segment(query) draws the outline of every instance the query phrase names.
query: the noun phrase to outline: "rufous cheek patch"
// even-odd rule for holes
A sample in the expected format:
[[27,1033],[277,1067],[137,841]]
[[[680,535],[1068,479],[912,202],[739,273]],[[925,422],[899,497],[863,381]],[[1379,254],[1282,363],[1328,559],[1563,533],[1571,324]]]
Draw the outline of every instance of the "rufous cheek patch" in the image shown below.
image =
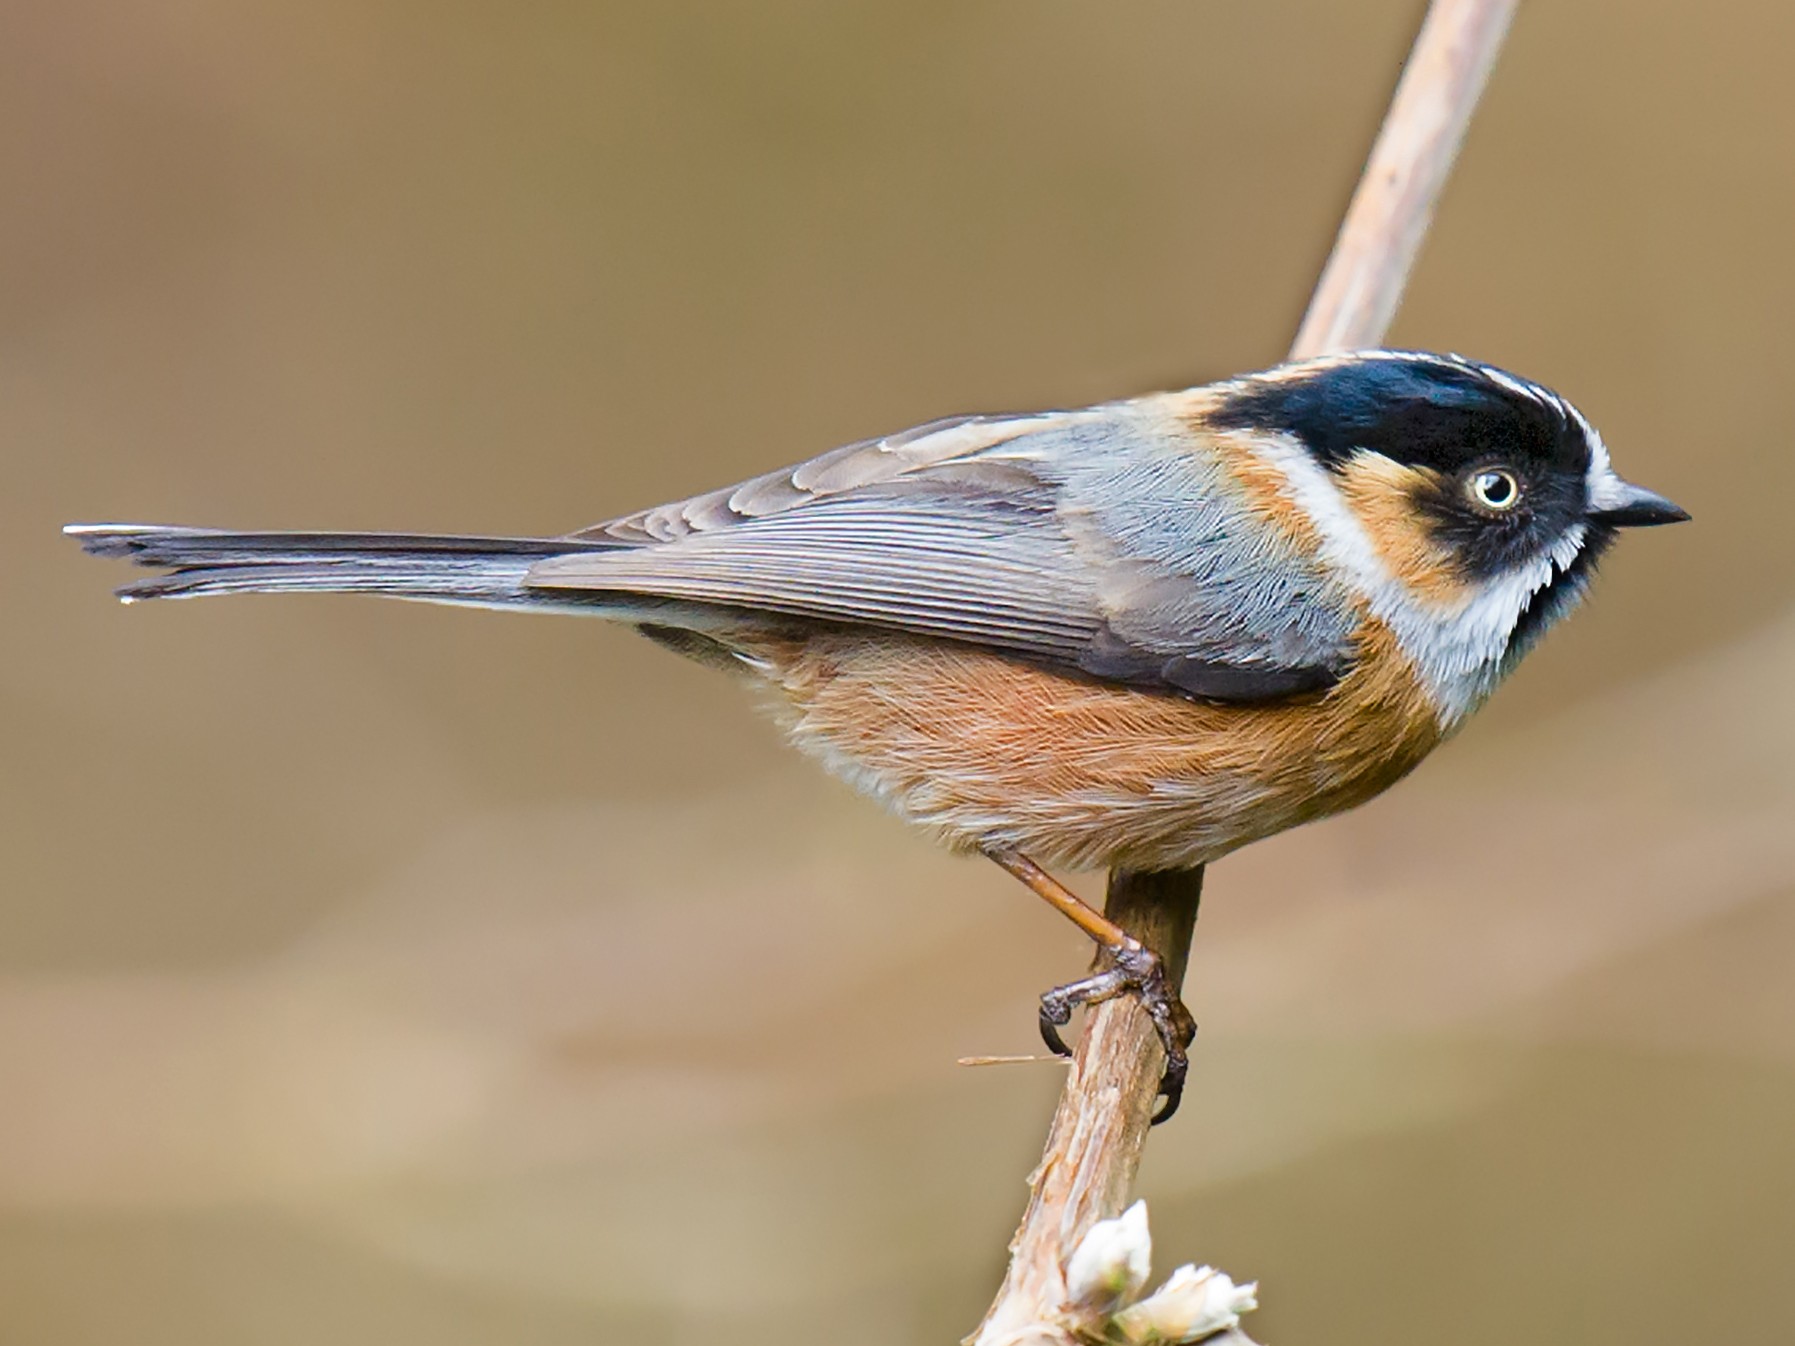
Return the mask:
[[1338,479],[1340,491],[1382,561],[1410,595],[1423,604],[1447,613],[1461,610],[1473,595],[1450,554],[1435,541],[1416,502],[1424,492],[1439,489],[1440,478],[1431,471],[1403,466],[1377,453],[1358,453],[1346,465]]

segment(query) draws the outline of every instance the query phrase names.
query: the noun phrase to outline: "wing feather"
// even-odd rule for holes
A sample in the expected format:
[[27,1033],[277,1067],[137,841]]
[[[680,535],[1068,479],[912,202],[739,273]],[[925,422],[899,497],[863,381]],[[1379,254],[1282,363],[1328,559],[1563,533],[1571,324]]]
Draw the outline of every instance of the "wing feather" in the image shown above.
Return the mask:
[[529,586],[656,596],[704,610],[759,611],[864,625],[963,641],[1088,676],[1226,701],[1275,699],[1324,687],[1345,669],[1353,615],[1312,561],[1280,545],[1192,441],[1187,424],[1138,402],[1040,416],[961,418],[850,446],[746,483],[614,520],[573,535],[578,542],[614,544],[537,562],[527,574]]
[[635,543],[665,542],[783,512],[844,491],[860,489],[930,470],[938,482],[967,476],[947,467],[956,460],[971,464],[972,474],[980,470],[970,456],[1087,413],[1074,412],[1011,416],[967,416],[931,422],[886,437],[861,441],[834,449],[792,467],[771,472],[739,484],[620,517],[571,535],[575,540]]

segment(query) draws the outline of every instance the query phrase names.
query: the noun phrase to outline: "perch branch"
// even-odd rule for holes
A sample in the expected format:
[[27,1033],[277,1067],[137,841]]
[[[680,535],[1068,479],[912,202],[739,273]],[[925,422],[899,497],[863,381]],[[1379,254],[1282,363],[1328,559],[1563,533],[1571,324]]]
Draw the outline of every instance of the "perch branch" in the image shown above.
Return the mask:
[[1519,0],[1435,0],[1427,13],[1328,260],[1292,346],[1290,359],[1378,345],[1392,322],[1441,193]]
[[[1432,0],[1329,258],[1291,349],[1292,359],[1378,344],[1392,321],[1437,201],[1519,0]],[[1068,1336],[1058,1324],[1066,1296],[1064,1262],[1093,1223],[1122,1211],[1137,1171],[1164,1059],[1152,1025],[1128,999],[1105,1002],[1089,1014],[1039,1164],[1030,1179],[1031,1198],[1012,1243],[1006,1278],[970,1346],[1063,1346]],[[1153,873],[1116,870],[1110,876],[1105,913],[1165,958],[1169,985],[1182,986],[1204,874],[1198,869]],[[1252,1346],[1238,1329],[1213,1340]]]

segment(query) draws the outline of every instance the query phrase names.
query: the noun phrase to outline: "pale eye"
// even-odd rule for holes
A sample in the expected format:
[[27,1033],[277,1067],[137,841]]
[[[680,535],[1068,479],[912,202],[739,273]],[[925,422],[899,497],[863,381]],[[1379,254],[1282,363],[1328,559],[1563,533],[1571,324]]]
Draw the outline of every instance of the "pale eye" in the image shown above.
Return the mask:
[[1485,510],[1501,512],[1511,509],[1520,499],[1520,485],[1514,473],[1502,468],[1486,468],[1475,473],[1469,480],[1468,491],[1474,503]]

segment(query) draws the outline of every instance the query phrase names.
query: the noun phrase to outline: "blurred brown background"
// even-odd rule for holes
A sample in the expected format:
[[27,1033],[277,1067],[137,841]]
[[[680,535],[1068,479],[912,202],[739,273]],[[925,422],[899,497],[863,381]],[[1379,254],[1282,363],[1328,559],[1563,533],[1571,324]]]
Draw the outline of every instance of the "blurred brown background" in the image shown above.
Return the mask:
[[[67,519],[556,532],[945,412],[1079,403],[1271,363],[1289,336],[1420,11],[1414,0],[1277,0],[471,4],[73,0],[0,8],[0,444],[4,444],[0,801],[0,1343],[496,1343],[945,1343],[971,1327],[994,1283],[1057,1079],[1054,1066],[956,1069],[957,1055],[1032,1050],[1032,995],[1084,966],[1081,940],[990,867],[946,859],[791,756],[716,677],[603,625],[326,598],[116,608],[105,591],[125,578],[55,536]],[[1787,1341],[1795,1329],[1795,578],[1788,396],[1795,8],[1756,0],[1563,0],[1524,8],[1393,338],[1478,355],[1562,387],[1603,426],[1621,469],[1693,509],[1694,526],[1624,540],[1587,609],[1419,776],[1357,815],[1264,844],[1213,873],[1189,993],[1203,1027],[1187,1113],[1153,1143],[1144,1177],[1162,1262],[1209,1260],[1264,1283],[1255,1336],[1282,1343]]]

